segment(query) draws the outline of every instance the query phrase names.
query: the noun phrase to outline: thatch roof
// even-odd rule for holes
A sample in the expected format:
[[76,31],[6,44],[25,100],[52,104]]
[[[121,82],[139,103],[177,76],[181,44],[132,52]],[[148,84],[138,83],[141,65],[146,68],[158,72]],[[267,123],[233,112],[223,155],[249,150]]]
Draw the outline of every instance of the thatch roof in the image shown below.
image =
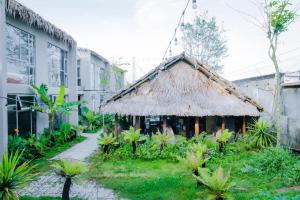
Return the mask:
[[32,10],[23,5],[15,0],[6,0],[6,14],[14,18],[17,18],[23,21],[31,26],[34,26],[39,29],[44,31],[49,34],[49,35],[58,39],[72,46],[74,45],[75,41],[72,37],[48,21],[44,19],[39,15]]
[[196,60],[184,54],[174,57],[163,63],[130,86],[107,100],[105,104],[101,107],[101,112],[106,113],[123,115],[146,116],[163,115],[172,116],[237,116],[258,116],[263,109],[260,105],[250,98],[240,93],[233,84],[218,75],[206,66],[203,65]]

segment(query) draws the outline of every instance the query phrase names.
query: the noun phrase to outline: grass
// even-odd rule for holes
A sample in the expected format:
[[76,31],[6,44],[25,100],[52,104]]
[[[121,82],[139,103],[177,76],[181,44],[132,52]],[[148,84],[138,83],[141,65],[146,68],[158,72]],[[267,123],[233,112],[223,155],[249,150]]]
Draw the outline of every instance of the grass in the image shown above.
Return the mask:
[[67,142],[63,144],[58,144],[46,150],[42,157],[33,161],[34,162],[32,163],[37,165],[35,172],[39,172],[39,173],[48,171],[52,168],[51,167],[49,159],[59,154],[77,144],[85,140],[86,138],[82,136],[78,136],[78,137],[71,141]]
[[[150,161],[136,160],[111,160],[101,161],[101,154],[97,153],[91,159],[91,169],[89,173],[89,178],[98,180],[103,186],[114,190],[122,197],[134,200],[142,199],[147,200],[199,199],[207,199],[207,194],[204,186],[196,189],[196,183],[190,172],[185,169],[180,163],[161,160]],[[285,161],[283,165],[288,165],[289,169],[282,168],[280,159],[276,164],[277,157],[269,158],[270,161],[275,163],[269,163],[274,168],[278,167],[278,173],[268,172],[262,167],[267,153],[254,151],[242,151],[244,152],[226,153],[226,156],[217,156],[207,164],[207,168],[216,169],[220,164],[226,170],[231,169],[231,180],[237,184],[231,192],[234,194],[235,199],[240,200],[250,199],[253,200],[267,200],[280,199],[291,200],[300,199],[300,191],[291,191],[283,194],[279,194],[275,191],[280,188],[300,184],[289,178],[296,176],[288,172],[293,167]],[[297,162],[300,160],[295,156],[291,155],[283,158],[292,162]]]

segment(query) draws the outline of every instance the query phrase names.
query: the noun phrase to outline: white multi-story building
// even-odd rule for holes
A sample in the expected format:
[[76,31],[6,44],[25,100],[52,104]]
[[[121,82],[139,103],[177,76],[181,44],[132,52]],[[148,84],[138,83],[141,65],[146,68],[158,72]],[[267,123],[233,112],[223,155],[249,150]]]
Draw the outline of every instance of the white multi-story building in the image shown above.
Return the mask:
[[[5,36],[0,40],[1,48],[1,59],[3,66],[0,65],[1,76],[0,78],[1,84],[0,88],[1,101],[0,105],[1,109],[0,119],[1,123],[1,134],[14,133],[15,128],[19,129],[20,134],[35,133],[41,133],[48,125],[48,119],[46,114],[37,112],[31,109],[31,106],[39,101],[32,88],[31,84],[39,85],[43,83],[47,85],[52,99],[55,99],[61,85],[65,86],[66,101],[77,101],[76,56],[76,42],[71,36],[44,19],[38,14],[14,0],[6,0],[5,14],[1,12],[0,36]],[[72,112],[68,119],[71,124],[78,124],[78,116],[77,112]],[[2,3],[2,10],[4,9]]]
[[121,69],[114,65],[111,65],[108,60],[103,57],[94,51],[88,49],[82,48],[77,48],[77,78],[78,96],[78,100],[84,101],[89,108],[95,112],[98,112],[101,104],[104,100],[113,94],[117,91],[123,89],[124,85],[124,73],[125,71]]

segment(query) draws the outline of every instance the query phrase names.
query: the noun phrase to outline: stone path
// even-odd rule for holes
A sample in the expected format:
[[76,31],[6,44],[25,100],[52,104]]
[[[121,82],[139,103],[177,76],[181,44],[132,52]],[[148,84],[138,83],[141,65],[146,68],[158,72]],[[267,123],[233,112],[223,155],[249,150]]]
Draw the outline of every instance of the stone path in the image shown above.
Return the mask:
[[[28,195],[29,196],[61,196],[64,180],[56,175],[54,172],[52,172],[42,175],[36,180],[32,182],[29,186],[22,190],[17,193],[22,196]],[[77,197],[81,199],[94,200],[114,200],[119,199],[112,190],[103,188],[95,182],[91,181],[83,181],[79,184],[73,183],[70,193],[70,197]],[[98,134],[81,134],[88,138],[64,152],[58,155],[50,160],[56,160],[65,159],[77,161],[85,161],[93,152],[97,150],[97,142]]]

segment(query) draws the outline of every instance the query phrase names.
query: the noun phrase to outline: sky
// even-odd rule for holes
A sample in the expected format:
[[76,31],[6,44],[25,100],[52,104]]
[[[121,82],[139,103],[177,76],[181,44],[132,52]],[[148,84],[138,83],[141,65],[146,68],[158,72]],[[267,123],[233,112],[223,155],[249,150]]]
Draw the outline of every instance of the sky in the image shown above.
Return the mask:
[[[186,3],[186,0],[18,0],[72,36],[76,40],[79,47],[83,47],[91,49],[97,52],[112,62],[120,60],[129,64],[121,67],[128,71],[126,77],[127,82],[131,82],[133,78],[131,60],[136,59],[136,69],[135,78],[139,78],[153,68],[159,65]],[[249,22],[249,18],[241,12],[250,14],[260,20],[262,19],[258,6],[261,0],[197,0],[197,10],[192,9],[192,4],[188,8],[184,20],[190,22],[197,14],[201,14],[207,10],[210,17],[216,17],[218,24],[226,30],[225,37],[227,41],[228,53],[227,57],[221,62],[224,66],[222,75],[230,80],[235,80],[248,77],[272,73],[274,71],[267,55],[268,45],[268,41],[265,34],[260,28]],[[280,36],[278,51],[281,72],[288,72],[300,69],[300,22],[299,17],[290,27],[288,31]],[[181,53],[183,51],[180,45],[172,46],[173,55]],[[300,0],[294,0],[294,4],[300,5]],[[177,37],[180,39],[180,32]]]

